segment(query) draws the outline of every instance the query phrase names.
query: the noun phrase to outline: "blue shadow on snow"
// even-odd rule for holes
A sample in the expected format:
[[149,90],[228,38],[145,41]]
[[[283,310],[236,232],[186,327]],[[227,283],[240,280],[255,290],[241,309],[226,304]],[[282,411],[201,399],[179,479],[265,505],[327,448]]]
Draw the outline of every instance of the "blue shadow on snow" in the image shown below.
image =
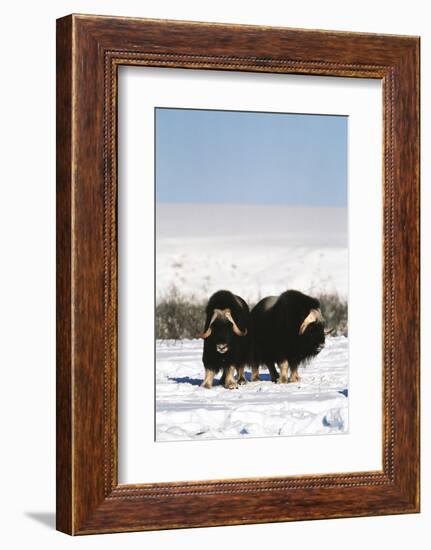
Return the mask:
[[[178,377],[174,378],[170,377],[168,379],[178,383],[187,383],[193,385],[202,385],[203,379],[192,378],[188,376],[184,377]],[[270,374],[261,372],[260,375],[260,381],[271,381]],[[251,378],[251,372],[246,372],[245,375],[247,381],[250,382]],[[220,380],[218,379],[214,379],[214,385],[220,385]],[[348,390],[343,390],[343,392]]]

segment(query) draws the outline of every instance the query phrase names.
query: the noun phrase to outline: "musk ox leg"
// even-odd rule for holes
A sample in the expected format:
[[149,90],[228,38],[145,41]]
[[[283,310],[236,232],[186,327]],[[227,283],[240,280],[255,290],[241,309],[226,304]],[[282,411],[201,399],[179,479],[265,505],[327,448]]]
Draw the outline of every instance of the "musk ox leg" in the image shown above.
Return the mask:
[[212,370],[206,368],[205,371],[205,377],[203,382],[201,386],[207,389],[209,389],[212,387],[215,374],[216,373]]
[[280,383],[284,384],[288,382],[288,369],[289,365],[287,360],[285,360],[279,363],[280,373],[279,383]]
[[288,381],[293,383],[301,381],[300,380],[300,378],[298,374],[298,368],[297,366],[295,367],[291,367],[290,369],[291,373],[289,378]]
[[252,365],[252,370],[251,381],[253,382],[258,381],[260,380],[259,371],[259,366],[254,365],[253,367]]
[[225,368],[225,376],[224,387],[227,389],[235,389],[239,386],[235,380],[234,376],[234,372],[235,368],[232,366]]
[[237,381],[238,385],[241,385],[246,384],[246,379],[244,375],[244,373],[245,367],[239,367],[235,370],[237,370]]
[[279,377],[279,375],[275,367],[274,363],[269,363],[268,365],[268,369],[270,373],[272,383],[276,383]]
[[226,369],[223,369],[222,375],[220,379],[220,385],[224,386],[225,385],[226,375]]

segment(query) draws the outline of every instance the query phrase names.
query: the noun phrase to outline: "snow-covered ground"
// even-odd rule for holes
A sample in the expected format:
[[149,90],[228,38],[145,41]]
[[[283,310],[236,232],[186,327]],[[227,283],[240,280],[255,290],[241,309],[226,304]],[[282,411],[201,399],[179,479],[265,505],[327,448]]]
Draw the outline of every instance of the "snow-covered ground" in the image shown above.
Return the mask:
[[221,288],[227,288],[253,304],[264,296],[278,294],[289,288],[311,293],[336,292],[342,297],[347,298],[348,284],[347,212],[345,208],[314,208],[256,205],[210,204],[172,204],[158,203],[157,208],[156,233],[156,294],[158,298],[163,297],[173,287],[182,294],[202,300]]
[[[328,337],[324,350],[305,367],[299,369],[300,382],[282,385],[272,383],[266,370],[261,369],[261,381],[249,383],[234,390],[227,390],[220,385],[218,379],[211,390],[201,388],[204,370],[201,360],[202,340],[158,341],[156,348],[156,441],[212,439],[345,433],[348,429],[348,339],[341,337]],[[246,371],[246,378],[250,380],[250,373]]]

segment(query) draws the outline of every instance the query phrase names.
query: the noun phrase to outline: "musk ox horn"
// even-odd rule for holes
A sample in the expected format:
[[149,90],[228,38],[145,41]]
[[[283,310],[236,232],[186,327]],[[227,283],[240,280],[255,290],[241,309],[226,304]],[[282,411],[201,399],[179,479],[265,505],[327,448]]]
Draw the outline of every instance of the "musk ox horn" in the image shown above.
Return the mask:
[[205,339],[209,337],[210,336],[212,331],[211,326],[216,319],[218,317],[222,314],[222,310],[216,309],[214,311],[207,329],[205,332],[199,334],[198,337]]
[[320,309],[311,309],[310,313],[308,315],[304,320],[301,325],[299,330],[299,334],[302,335],[310,324],[316,322],[323,322],[323,317],[321,313]]
[[212,331],[210,327],[206,330],[207,331],[198,334],[197,337],[200,338],[205,339],[209,337],[210,336]]
[[247,328],[243,331],[241,331],[235,322],[229,309],[226,310],[225,311],[224,309],[226,318],[231,322],[233,326],[233,330],[236,335],[241,336],[246,336],[247,332]]
[[335,330],[335,328],[332,328],[324,331],[325,336],[332,334]]
[[228,319],[232,324],[234,333],[239,336],[244,336],[248,333],[246,328],[245,331],[241,331],[235,322],[232,316],[230,309],[214,309],[209,325],[206,331],[198,335],[200,337],[204,339],[208,338],[211,334],[212,330],[211,331],[211,326],[215,320],[219,317],[224,317]]

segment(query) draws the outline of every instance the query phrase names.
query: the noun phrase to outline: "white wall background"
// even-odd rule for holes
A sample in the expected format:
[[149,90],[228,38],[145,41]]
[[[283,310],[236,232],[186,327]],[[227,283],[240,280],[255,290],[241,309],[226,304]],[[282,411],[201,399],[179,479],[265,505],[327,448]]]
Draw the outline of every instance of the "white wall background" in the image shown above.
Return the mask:
[[422,35],[422,217],[422,325],[425,336],[430,331],[431,279],[431,208],[430,165],[425,152],[431,150],[431,108],[427,98],[431,97],[431,30],[426,2],[419,0],[402,1],[396,0],[349,2],[342,0],[304,0],[290,3],[271,0],[261,3],[247,1],[151,0],[140,2],[136,0],[60,0],[34,3],[16,0],[3,4],[0,38],[2,47],[2,77],[0,91],[1,166],[0,235],[1,266],[0,277],[1,390],[0,401],[1,435],[0,544],[5,548],[31,547],[60,549],[65,547],[94,548],[175,548],[185,544],[192,549],[204,546],[209,549],[237,545],[259,548],[271,542],[271,547],[299,546],[303,549],[322,547],[358,549],[383,546],[396,550],[407,546],[420,549],[428,547],[427,533],[431,519],[430,435],[431,401],[426,397],[430,382],[431,341],[424,337],[422,346],[423,430],[422,514],[417,515],[203,529],[71,538],[54,531],[55,407],[55,107],[55,19],[71,12],[181,19]]

